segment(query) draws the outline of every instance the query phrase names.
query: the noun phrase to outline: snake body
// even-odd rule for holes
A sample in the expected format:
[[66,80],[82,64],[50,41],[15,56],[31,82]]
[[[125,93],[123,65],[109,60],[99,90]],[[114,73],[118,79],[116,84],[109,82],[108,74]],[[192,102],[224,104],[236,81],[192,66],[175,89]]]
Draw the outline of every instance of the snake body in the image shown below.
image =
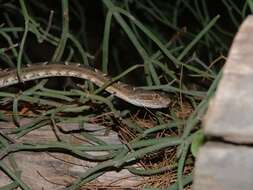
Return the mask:
[[[101,71],[95,70],[89,67],[79,66],[78,64],[70,63],[65,64],[55,63],[46,64],[44,63],[33,64],[33,65],[29,67],[22,68],[18,78],[17,70],[13,70],[0,72],[0,89],[17,83],[29,81],[37,79],[53,77],[73,77],[88,80],[100,87],[111,82],[111,78],[107,76],[103,73]],[[123,100],[137,106],[151,108],[163,108],[167,107],[170,103],[170,98],[158,92],[145,90],[119,82],[117,83],[113,83],[104,89],[110,93]]]

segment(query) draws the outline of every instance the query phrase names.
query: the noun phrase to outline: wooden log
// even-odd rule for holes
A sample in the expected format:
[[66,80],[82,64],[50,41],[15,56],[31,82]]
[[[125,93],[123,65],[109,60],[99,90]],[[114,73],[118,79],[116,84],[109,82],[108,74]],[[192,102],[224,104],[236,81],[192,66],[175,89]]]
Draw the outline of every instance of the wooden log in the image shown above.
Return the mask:
[[[6,157],[1,161],[9,167],[13,172],[15,167],[15,169],[21,172],[21,179],[33,190],[42,189],[51,190],[64,189],[72,183],[88,169],[94,167],[97,163],[77,158],[68,154],[61,153],[39,152],[23,151],[25,152],[19,152],[13,153],[13,157],[16,161],[16,166],[13,166],[10,162],[8,157]],[[112,172],[107,172],[92,182],[85,186],[86,189],[95,189],[98,187],[105,187],[118,189],[130,187],[134,188],[139,185],[142,184],[145,177],[136,176],[124,169],[124,170]],[[21,138],[15,139],[16,143],[22,143],[26,142],[37,143],[48,143],[56,140],[56,136],[51,127],[49,126],[45,126],[39,129],[34,130]],[[116,132],[95,124],[89,124],[85,126],[86,132],[89,131],[98,138],[110,144],[122,144]],[[81,136],[80,133],[70,134],[65,134],[56,130],[57,136],[61,139],[72,144],[87,144],[87,141],[80,140]],[[65,131],[78,130],[80,125],[73,123],[56,123]],[[4,133],[16,127],[13,123],[0,122],[0,131]],[[12,180],[0,170],[0,188],[12,182]],[[30,121],[29,119],[23,119],[21,122],[22,125]],[[101,152],[91,152],[92,155],[101,155]],[[8,137],[14,137],[13,135]]]
[[207,142],[199,151],[195,165],[194,183],[193,190],[249,190],[253,189],[253,164],[253,148],[248,145],[253,143],[253,85],[252,87],[253,76],[253,16],[249,16],[243,23],[238,32],[231,47],[227,61],[223,71],[223,76],[218,87],[216,94],[211,102],[204,120],[204,130],[205,134],[211,142]]
[[200,149],[195,166],[195,171],[193,189],[196,190],[253,190],[253,182],[252,178],[253,174],[253,148],[245,146],[231,145],[225,143],[221,143],[209,142]]
[[235,38],[229,53],[228,59],[224,68],[223,75],[215,96],[211,102],[204,121],[204,130],[206,135],[219,137],[228,141],[239,143],[253,143],[253,115],[252,117],[253,109],[253,60],[253,16],[249,16],[243,23],[238,32]]

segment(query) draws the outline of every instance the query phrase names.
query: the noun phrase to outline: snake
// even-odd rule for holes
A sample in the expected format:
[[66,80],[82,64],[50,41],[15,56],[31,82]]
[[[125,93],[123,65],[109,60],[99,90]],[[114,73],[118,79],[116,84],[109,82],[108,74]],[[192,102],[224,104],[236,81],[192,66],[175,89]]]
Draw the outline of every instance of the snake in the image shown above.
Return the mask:
[[88,66],[84,66],[80,64],[68,62],[64,62],[64,64],[58,63],[52,63],[45,62],[33,64],[28,67],[21,68],[21,71],[18,75],[17,69],[14,69],[0,72],[0,89],[6,87],[16,84],[34,80],[39,79],[54,77],[70,77],[77,78],[90,81],[99,87],[102,87],[107,84],[111,84],[105,88],[106,91],[115,96],[133,105],[140,107],[152,108],[154,109],[165,108],[169,106],[171,102],[170,97],[166,95],[159,91],[141,89],[140,87],[136,87],[120,82],[112,82],[112,78],[107,75],[101,71]]

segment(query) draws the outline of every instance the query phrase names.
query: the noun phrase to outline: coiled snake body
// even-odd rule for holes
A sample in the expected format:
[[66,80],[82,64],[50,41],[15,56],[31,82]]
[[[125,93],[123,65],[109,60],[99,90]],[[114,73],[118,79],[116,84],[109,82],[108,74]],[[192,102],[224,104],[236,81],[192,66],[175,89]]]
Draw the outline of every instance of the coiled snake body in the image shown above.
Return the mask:
[[[45,64],[44,62],[39,64],[34,64],[30,67],[22,68],[20,75],[18,76],[16,70],[6,71],[0,73],[0,88],[1,88],[22,82],[38,79],[52,77],[73,77],[88,80],[100,87],[106,84],[110,83],[111,79],[101,72],[88,67],[78,66],[72,63],[63,64],[55,63]],[[145,90],[125,84],[121,83],[113,83],[105,88],[106,91],[125,101],[137,106],[151,108],[163,108],[168,107],[170,102],[170,98],[158,92]]]

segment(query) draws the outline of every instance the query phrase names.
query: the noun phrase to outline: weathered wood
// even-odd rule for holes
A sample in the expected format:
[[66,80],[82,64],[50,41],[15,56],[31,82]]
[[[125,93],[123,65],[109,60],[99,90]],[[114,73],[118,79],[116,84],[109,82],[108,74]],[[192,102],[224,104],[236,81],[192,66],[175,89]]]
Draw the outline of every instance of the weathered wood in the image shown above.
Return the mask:
[[[72,183],[75,179],[81,175],[88,169],[93,167],[98,163],[79,159],[70,155],[62,153],[30,152],[18,152],[13,154],[17,164],[16,170],[21,171],[21,178],[30,188],[35,190],[40,189],[53,190],[62,189]],[[100,186],[107,187],[124,188],[137,186],[143,183],[144,177],[135,176],[126,170],[122,170],[117,172],[107,172],[103,175],[99,177],[89,185],[90,189],[95,189]],[[56,136],[51,127],[45,125],[45,127],[35,130],[26,135],[21,138],[14,140],[21,143],[25,142],[42,143],[56,141]],[[104,127],[90,124],[85,126],[85,129],[100,139],[108,143],[121,144],[121,142],[116,132],[110,131]],[[75,133],[74,136],[69,134],[64,134],[56,130],[57,135],[66,142],[73,144],[83,144],[88,143],[73,136],[81,137],[79,133]],[[71,123],[65,124],[58,123],[57,125],[61,127],[64,131],[78,130],[80,125]],[[13,123],[0,122],[0,129],[2,133],[4,133],[16,127]],[[0,188],[12,182],[13,181],[0,170]],[[10,163],[7,157],[2,160],[8,167],[14,171],[13,167]],[[101,155],[101,152],[89,152],[93,155]],[[21,121],[22,124],[29,122],[28,118]]]
[[[228,59],[225,66],[222,78],[219,85],[215,96],[211,102],[204,121],[204,131],[206,136],[217,142],[207,142],[200,150],[198,154],[195,166],[195,172],[193,189],[196,190],[253,190],[253,147],[249,146],[253,143],[253,83],[252,85],[253,77],[253,16],[249,16],[243,23],[238,32],[235,38],[229,53]],[[221,139],[226,140],[221,143]],[[218,138],[211,138],[213,137],[220,137]]]
[[233,145],[229,145],[224,143],[214,143],[210,142],[205,145],[201,148],[196,162],[195,169],[195,175],[193,189],[196,190],[253,190],[253,179],[252,181],[253,173],[253,163],[252,165],[253,157],[253,148],[244,146]]
[[253,16],[249,16],[243,23],[238,32],[235,38],[229,53],[228,59],[225,66],[222,79],[221,80],[215,96],[211,102],[204,121],[205,129],[205,134],[209,136],[217,136],[229,141],[241,143],[253,143],[253,82],[252,84],[253,78]]

